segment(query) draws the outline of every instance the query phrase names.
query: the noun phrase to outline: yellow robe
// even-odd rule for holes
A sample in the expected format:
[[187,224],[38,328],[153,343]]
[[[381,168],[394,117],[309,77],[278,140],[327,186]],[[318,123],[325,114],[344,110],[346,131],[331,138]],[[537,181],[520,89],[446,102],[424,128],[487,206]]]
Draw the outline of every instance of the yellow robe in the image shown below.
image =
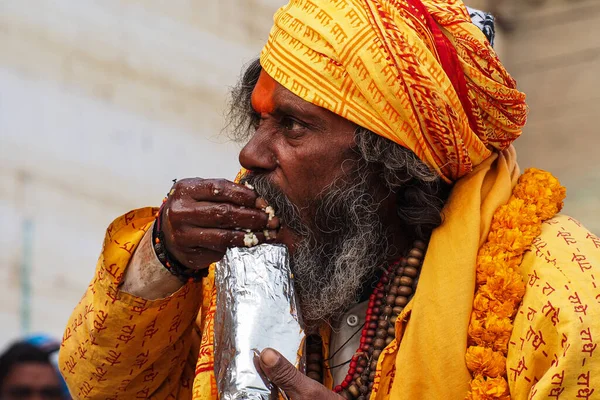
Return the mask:
[[[211,301],[215,289],[213,271],[200,283],[189,283],[168,298],[151,302],[120,291],[118,287],[135,247],[152,224],[156,209],[145,208],[130,212],[114,221],[108,229],[94,279],[72,314],[64,335],[60,355],[60,368],[74,398],[119,399],[145,398],[164,399],[217,399],[211,354],[213,350],[212,328],[215,306]],[[447,207],[445,224],[433,235],[416,294],[397,321],[397,337],[383,352],[379,362],[372,399],[463,399],[467,393],[470,377],[465,365],[466,332],[470,310],[464,303],[473,298],[474,276],[466,276],[460,262],[470,266],[475,261],[466,255],[466,247],[478,248],[488,234],[492,211],[506,200],[517,170],[492,164],[510,164],[510,155],[501,156],[480,166],[479,171],[457,185]],[[520,269],[527,286],[526,293],[514,323],[507,360],[508,378],[512,399],[600,399],[600,349],[596,349],[600,333],[600,239],[568,216],[558,215],[542,225],[542,232],[524,258]],[[470,207],[478,209],[474,220],[455,217]],[[471,199],[474,185],[480,188],[476,200]],[[442,245],[449,235],[455,244],[450,247]],[[469,226],[479,233],[469,235]],[[329,376],[325,385],[332,385]],[[428,266],[442,263],[435,268]]]

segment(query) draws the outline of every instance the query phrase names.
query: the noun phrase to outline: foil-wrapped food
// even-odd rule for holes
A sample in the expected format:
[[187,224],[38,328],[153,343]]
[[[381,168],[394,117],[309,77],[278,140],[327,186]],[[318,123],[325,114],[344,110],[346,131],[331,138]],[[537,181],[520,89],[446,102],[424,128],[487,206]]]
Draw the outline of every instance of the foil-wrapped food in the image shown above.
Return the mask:
[[266,347],[274,348],[291,362],[300,365],[299,350],[305,340],[293,285],[293,278],[289,265],[288,252],[285,246],[264,244],[255,247],[247,248],[232,248],[227,251],[224,257],[216,266],[215,279],[217,298],[214,335],[215,361],[215,372],[220,398],[224,400],[266,400],[279,398],[274,388],[259,372],[257,356]]

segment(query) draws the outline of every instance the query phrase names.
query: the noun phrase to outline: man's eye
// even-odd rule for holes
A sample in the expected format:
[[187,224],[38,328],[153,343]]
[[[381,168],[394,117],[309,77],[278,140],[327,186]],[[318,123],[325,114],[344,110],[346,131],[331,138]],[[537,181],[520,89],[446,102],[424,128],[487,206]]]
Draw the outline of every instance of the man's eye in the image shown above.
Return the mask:
[[288,131],[297,131],[302,130],[306,128],[306,126],[300,122],[292,118],[288,117],[285,117],[281,119],[280,124],[282,128]]

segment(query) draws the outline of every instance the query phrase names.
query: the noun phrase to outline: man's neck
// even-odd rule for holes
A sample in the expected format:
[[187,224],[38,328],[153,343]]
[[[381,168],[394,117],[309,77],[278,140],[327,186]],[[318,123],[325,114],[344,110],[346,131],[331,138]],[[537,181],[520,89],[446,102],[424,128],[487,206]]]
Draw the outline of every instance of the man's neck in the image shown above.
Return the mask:
[[411,239],[397,212],[396,195],[390,195],[385,197],[380,209],[381,213],[381,219],[388,243],[384,265],[377,269],[373,277],[366,281],[363,286],[359,302],[367,300],[380,278],[383,272],[389,264],[396,261],[410,250],[411,243]]

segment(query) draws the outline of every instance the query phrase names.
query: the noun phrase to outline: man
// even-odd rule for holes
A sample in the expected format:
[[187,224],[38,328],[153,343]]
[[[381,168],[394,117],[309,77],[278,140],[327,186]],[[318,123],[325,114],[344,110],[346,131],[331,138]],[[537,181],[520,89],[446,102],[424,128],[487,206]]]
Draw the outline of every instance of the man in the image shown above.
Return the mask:
[[[218,397],[213,369],[214,279],[212,263],[220,259],[228,247],[248,245],[248,237],[289,246],[300,305],[309,336],[305,347],[306,375],[298,371],[274,349],[262,350],[259,367],[287,396],[296,399],[423,399],[592,398],[600,395],[600,371],[595,339],[600,334],[597,279],[600,240],[572,219],[558,214],[565,191],[550,174],[533,169],[520,176],[511,142],[519,136],[527,118],[524,97],[496,57],[487,38],[472,22],[464,5],[458,0],[333,0],[317,2],[293,0],[275,15],[275,24],[258,63],[251,64],[234,93],[230,121],[237,139],[248,140],[240,155],[244,185],[213,179],[185,179],[174,184],[160,212],[151,208],[133,211],[116,220],[109,228],[94,280],[71,318],[63,339],[62,371],[75,398],[147,398],[214,399]],[[277,218],[270,218],[268,205],[275,209]]]
[[64,399],[59,375],[52,364],[47,353],[31,344],[23,342],[18,342],[10,346],[0,357],[0,399],[5,400],[60,400]]

